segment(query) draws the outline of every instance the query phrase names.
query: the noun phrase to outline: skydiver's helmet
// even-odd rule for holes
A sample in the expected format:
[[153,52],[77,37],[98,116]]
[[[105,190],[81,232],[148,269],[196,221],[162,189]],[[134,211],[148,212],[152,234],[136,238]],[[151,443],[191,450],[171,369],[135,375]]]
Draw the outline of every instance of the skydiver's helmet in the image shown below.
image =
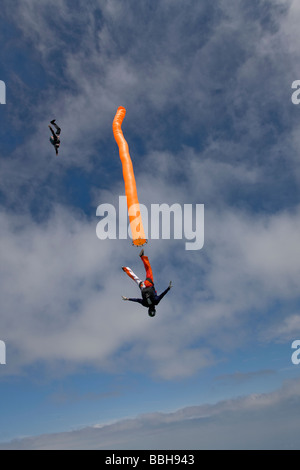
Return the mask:
[[154,317],[156,314],[156,310],[154,306],[150,306],[152,307],[149,307],[148,311],[148,315],[151,317]]

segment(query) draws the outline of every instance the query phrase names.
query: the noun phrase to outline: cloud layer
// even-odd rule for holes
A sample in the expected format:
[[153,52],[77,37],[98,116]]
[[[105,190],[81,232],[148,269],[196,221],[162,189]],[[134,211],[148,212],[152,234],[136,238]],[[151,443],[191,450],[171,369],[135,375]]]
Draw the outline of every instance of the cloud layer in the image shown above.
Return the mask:
[[160,413],[155,413],[104,425],[98,425],[65,433],[45,435],[17,440],[4,444],[0,444],[0,449],[27,450],[78,450],[82,449],[123,450],[129,449],[166,450],[170,449],[187,450],[257,450],[299,450],[299,443],[298,436],[299,424],[295,411],[299,405],[299,380],[287,383],[280,389],[269,394],[251,395],[232,400],[227,400],[211,405],[194,406],[166,414]]

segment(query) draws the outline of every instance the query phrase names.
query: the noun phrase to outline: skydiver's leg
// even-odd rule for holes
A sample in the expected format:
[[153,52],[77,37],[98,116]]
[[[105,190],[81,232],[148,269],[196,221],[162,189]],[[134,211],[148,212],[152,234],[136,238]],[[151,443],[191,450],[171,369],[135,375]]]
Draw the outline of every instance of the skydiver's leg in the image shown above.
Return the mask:
[[154,284],[152,269],[148,258],[146,255],[142,255],[141,258],[143,262],[145,268],[146,274],[146,278],[150,278]]
[[56,135],[59,136],[61,132],[61,129],[55,122],[54,125],[56,129]]
[[48,126],[54,138],[56,138],[56,135],[54,131],[50,125]]
[[53,119],[54,120],[50,121],[51,124],[55,126],[56,130],[56,135],[60,135],[61,129],[56,123],[55,121],[57,120]]
[[122,270],[132,279],[136,282],[138,286],[142,282],[141,279],[138,278],[138,276],[136,276],[134,272],[128,267],[122,267]]

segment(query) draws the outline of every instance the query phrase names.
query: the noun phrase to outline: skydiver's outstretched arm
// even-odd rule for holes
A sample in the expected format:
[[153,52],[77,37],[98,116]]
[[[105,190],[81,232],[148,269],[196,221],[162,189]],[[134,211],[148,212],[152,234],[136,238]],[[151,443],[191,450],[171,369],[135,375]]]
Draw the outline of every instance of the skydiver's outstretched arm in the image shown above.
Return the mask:
[[136,302],[142,304],[143,304],[143,300],[139,298],[127,298],[128,301]]
[[122,299],[125,301],[131,301],[141,303],[143,302],[143,300],[139,298],[127,298],[126,296],[122,296]]
[[157,306],[159,303],[162,299],[172,287],[172,282],[170,281],[169,285],[166,290],[161,293],[157,298]]

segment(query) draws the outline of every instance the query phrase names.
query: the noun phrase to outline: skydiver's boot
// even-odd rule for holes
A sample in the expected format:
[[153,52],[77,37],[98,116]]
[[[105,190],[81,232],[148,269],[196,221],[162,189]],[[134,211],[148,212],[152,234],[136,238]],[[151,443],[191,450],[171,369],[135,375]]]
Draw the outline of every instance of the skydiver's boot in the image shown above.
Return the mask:
[[56,119],[53,119],[53,120],[49,122],[53,125],[55,125],[55,123]]
[[144,256],[144,250],[143,248],[139,254],[140,257]]

